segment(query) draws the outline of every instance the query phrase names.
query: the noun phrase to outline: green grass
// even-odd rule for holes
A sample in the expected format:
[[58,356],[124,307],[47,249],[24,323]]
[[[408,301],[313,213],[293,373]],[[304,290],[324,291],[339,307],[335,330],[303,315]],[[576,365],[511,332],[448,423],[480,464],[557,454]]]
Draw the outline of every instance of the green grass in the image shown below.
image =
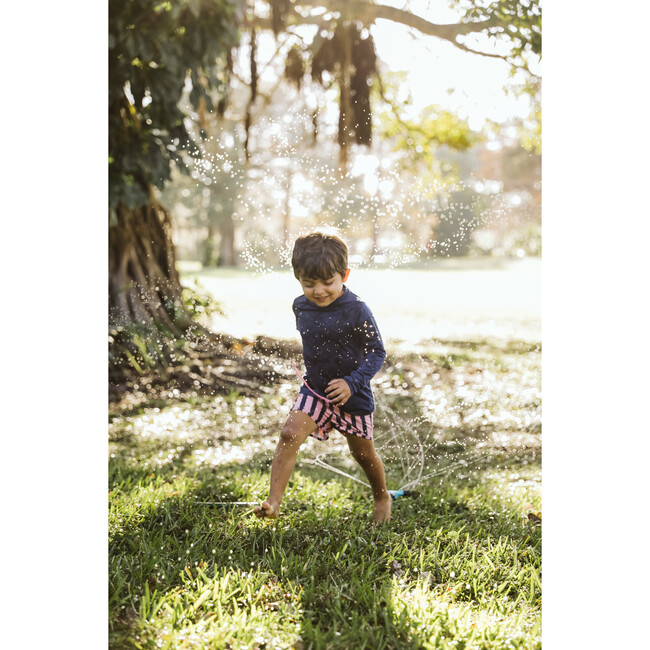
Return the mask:
[[[277,396],[254,398],[235,395],[113,408],[110,422],[109,563],[110,644],[112,648],[369,648],[541,648],[541,528],[526,515],[541,512],[539,442],[539,350],[504,346],[497,350],[479,345],[456,356],[448,367],[433,356],[410,361],[394,359],[377,379],[377,443],[386,464],[389,487],[397,487],[413,474],[415,438],[426,448],[423,475],[434,474],[418,486],[420,497],[399,499],[394,505],[394,519],[388,526],[372,527],[372,500],[367,487],[308,462],[327,449],[336,450],[326,459],[357,478],[362,475],[347,462],[339,435],[326,443],[305,444],[285,498],[281,517],[275,521],[257,520],[246,507],[213,509],[196,503],[210,499],[256,501],[266,497],[270,461],[280,427],[291,404],[294,386],[279,386]],[[380,440],[391,427],[410,432],[409,444],[381,446]]]

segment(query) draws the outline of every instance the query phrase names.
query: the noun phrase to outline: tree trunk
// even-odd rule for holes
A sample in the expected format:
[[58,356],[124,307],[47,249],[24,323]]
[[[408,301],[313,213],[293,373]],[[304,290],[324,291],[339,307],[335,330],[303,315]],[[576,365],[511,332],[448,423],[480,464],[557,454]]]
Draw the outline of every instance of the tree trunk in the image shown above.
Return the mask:
[[109,395],[111,400],[119,399],[136,381],[141,389],[164,392],[174,388],[193,394],[202,391],[212,395],[236,390],[248,394],[260,393],[260,382],[267,383],[278,374],[271,366],[242,355],[243,343],[225,334],[215,334],[196,322],[184,306],[179,275],[175,266],[175,254],[172,242],[170,215],[150,193],[149,205],[135,209],[128,209],[121,205],[116,209],[116,219],[109,229]]
[[349,147],[351,140],[350,134],[351,116],[352,110],[350,100],[350,82],[351,52],[350,29],[347,24],[341,29],[342,39],[342,49],[339,76],[340,102],[339,123],[339,171],[342,178],[346,175],[348,168],[348,163]]
[[217,230],[217,226],[214,222],[214,215],[209,214],[208,230],[206,238],[203,243],[203,266],[208,267],[216,265],[215,236]]
[[222,220],[220,224],[220,231],[221,237],[219,255],[218,266],[233,266],[236,264],[235,247],[235,228],[232,216],[226,215]]
[[288,168],[286,178],[285,201],[283,216],[283,248],[286,249],[289,244],[291,217],[290,203],[291,195],[291,189],[293,178],[293,172]]
[[123,328],[167,329],[172,335],[179,336],[192,324],[191,317],[184,308],[181,295],[182,289],[179,276],[175,266],[175,254],[172,242],[170,215],[150,192],[150,202],[145,206],[130,210],[120,204],[116,211],[116,222],[109,228],[109,315],[112,327]]

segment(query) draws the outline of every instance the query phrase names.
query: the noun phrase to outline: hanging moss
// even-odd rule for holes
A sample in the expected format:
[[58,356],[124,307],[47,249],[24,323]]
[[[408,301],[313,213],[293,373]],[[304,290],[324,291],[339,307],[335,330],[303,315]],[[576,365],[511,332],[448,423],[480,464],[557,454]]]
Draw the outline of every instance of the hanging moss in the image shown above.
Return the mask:
[[319,129],[318,124],[318,111],[317,109],[312,112],[311,117],[312,124],[313,130],[313,144],[315,145],[317,142]]
[[[372,133],[372,120],[370,100],[370,90],[373,80],[377,73],[376,54],[372,36],[362,37],[359,27],[355,24],[341,24],[331,36],[322,40],[313,55],[311,66],[311,77],[323,86],[323,72],[337,73],[337,66],[341,66],[344,49],[344,39],[347,39],[350,45],[352,72],[350,76],[349,102],[352,112],[351,122],[348,126],[357,144],[370,145]],[[339,145],[345,140],[343,132],[345,122],[342,110],[339,116]]]
[[254,102],[257,95],[257,87],[258,79],[256,58],[257,48],[256,30],[252,27],[251,32],[250,66],[251,82],[250,86],[251,88],[251,96],[250,101]]
[[290,0],[271,0],[272,18],[272,27],[273,31],[276,36],[283,30],[285,23],[285,17],[289,12],[291,4]]
[[289,82],[294,84],[299,89],[300,89],[306,69],[302,51],[299,46],[294,46],[289,51],[285,60],[285,65],[284,76]]
[[374,43],[370,35],[363,39],[358,31],[353,36],[351,52],[352,63],[355,71],[351,78],[350,89],[350,101],[354,114],[354,131],[356,143],[370,146],[372,133],[372,119],[370,101],[370,91],[373,78],[377,73],[376,58]]
[[232,49],[227,51],[226,60],[226,68],[224,72],[224,83],[223,85],[224,91],[219,100],[216,106],[216,110],[219,117],[222,118],[228,105],[230,94],[229,94],[231,77],[233,70],[233,60]]
[[343,50],[343,46],[339,28],[335,32],[328,37],[315,39],[311,65],[311,75],[314,80],[323,85],[323,72],[327,71],[334,73],[336,64],[340,62],[340,58]]

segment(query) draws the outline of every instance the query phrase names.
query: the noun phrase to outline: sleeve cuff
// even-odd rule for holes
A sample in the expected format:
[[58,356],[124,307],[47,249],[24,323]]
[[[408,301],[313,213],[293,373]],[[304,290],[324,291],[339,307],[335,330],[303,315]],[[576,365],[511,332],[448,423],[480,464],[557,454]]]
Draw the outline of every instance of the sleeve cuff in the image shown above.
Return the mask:
[[347,376],[343,378],[349,386],[352,394],[356,393],[358,388],[357,381],[350,375]]

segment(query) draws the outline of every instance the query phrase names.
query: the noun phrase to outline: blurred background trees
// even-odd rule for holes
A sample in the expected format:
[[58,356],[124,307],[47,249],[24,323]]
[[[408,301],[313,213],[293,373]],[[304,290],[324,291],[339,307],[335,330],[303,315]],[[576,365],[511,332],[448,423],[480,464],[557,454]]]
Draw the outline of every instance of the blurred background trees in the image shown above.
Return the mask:
[[[320,13],[315,9],[299,13],[295,2],[279,24],[273,17],[274,6],[258,3],[246,13],[241,40],[232,56],[233,64],[227,96],[221,103],[222,111],[206,117],[194,110],[193,117],[207,127],[201,149],[207,153],[224,129],[228,129],[228,154],[223,149],[218,160],[210,153],[211,173],[198,172],[194,193],[219,198],[208,202],[227,207],[233,218],[223,215],[221,225],[211,225],[205,212],[200,223],[167,191],[165,201],[175,218],[175,241],[182,260],[221,265],[242,264],[267,267],[279,264],[277,248],[287,245],[300,230],[325,221],[345,228],[357,261],[406,261],[438,255],[493,254],[538,254],[540,229],[539,176],[541,153],[539,142],[540,114],[518,124],[494,125],[480,133],[471,130],[466,120],[439,106],[425,107],[417,117],[405,114],[410,100],[404,76],[390,70],[389,63],[377,59],[372,40],[372,21],[378,14],[418,24],[412,14],[368,4],[363,18],[347,19],[343,13]],[[528,72],[527,57],[540,49],[538,4],[531,2],[526,12],[520,3],[495,3],[480,12],[469,3],[459,25],[436,26],[422,21],[423,29],[451,40],[460,48],[470,49],[455,40],[474,30],[507,39],[511,46],[503,56],[515,70],[524,70],[526,81],[512,92],[539,94],[539,80]],[[350,80],[342,79],[345,38],[350,48]],[[502,26],[514,13],[520,15],[518,31]],[[233,183],[215,182],[223,164]],[[312,2],[304,5],[334,8],[334,4]],[[527,180],[518,168],[523,165],[530,169]],[[354,24],[350,32],[340,31],[340,25]],[[346,105],[351,116],[348,125],[345,116]],[[520,152],[519,160],[514,159],[513,147]]]
[[[109,91],[110,295],[111,337],[127,349],[133,328],[147,328],[163,339],[186,337],[196,326],[186,308],[176,266],[177,258],[207,266],[247,264],[255,267],[287,264],[290,243],[299,231],[323,221],[345,229],[354,262],[403,263],[433,256],[504,253],[538,254],[539,208],[539,82],[529,64],[541,56],[541,14],[538,0],[483,2],[453,0],[460,17],[453,24],[436,24],[407,11],[368,2],[301,0],[181,0],[172,3],[155,0],[112,0],[109,6]],[[513,90],[535,98],[530,119],[473,132],[466,120],[434,104],[415,117],[405,110],[410,100],[403,78],[377,57],[372,28],[377,20],[390,20],[474,54],[506,60],[521,81]],[[154,355],[173,356],[162,343]],[[513,230],[519,233],[517,241],[507,241]]]

